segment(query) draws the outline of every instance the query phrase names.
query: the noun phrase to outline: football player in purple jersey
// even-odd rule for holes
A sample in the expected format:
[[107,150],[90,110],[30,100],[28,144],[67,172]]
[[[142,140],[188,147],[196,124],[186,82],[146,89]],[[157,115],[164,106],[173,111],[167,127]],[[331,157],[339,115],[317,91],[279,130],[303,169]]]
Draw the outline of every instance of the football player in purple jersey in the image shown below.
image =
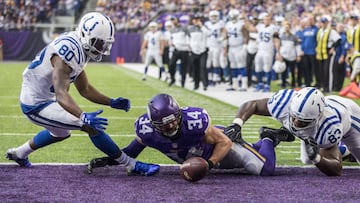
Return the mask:
[[[209,163],[209,168],[228,169],[240,168],[244,169],[251,174],[264,176],[274,174],[276,158],[275,156],[274,147],[282,140],[268,128],[261,130],[261,138],[257,143],[253,144],[246,143],[238,133],[235,135],[231,128],[223,128],[212,125],[210,117],[205,109],[197,107],[185,107],[181,108],[173,97],[167,94],[158,94],[149,101],[147,112],[139,117],[135,122],[135,126],[136,138],[127,146],[122,150],[129,156],[135,158],[143,151],[145,147],[150,147],[156,149],[171,159],[180,164],[192,157],[196,156],[204,158]],[[113,165],[114,161],[106,157],[93,159],[88,166],[94,168],[109,165]],[[294,136],[290,135],[294,139]]]

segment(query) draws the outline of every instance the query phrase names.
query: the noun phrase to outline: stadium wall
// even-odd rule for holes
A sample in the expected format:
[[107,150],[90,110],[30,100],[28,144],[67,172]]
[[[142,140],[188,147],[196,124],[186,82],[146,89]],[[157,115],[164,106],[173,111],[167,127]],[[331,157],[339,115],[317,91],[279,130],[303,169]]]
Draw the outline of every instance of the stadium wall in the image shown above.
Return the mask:
[[[31,61],[34,57],[43,47],[58,35],[46,32],[14,31],[0,31],[0,37],[3,41],[3,57],[4,61]],[[139,55],[141,44],[141,34],[137,33],[115,33],[115,39],[110,56],[104,58],[103,62],[116,62],[118,58],[123,58],[123,62],[131,62],[136,63],[141,62],[141,56]]]

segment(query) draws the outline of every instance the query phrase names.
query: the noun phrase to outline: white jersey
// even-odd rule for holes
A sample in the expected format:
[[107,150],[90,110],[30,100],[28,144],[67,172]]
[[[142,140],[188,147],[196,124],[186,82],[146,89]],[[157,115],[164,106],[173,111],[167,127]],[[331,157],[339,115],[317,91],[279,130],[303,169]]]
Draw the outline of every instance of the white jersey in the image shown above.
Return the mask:
[[223,21],[219,21],[215,23],[210,22],[212,21],[206,21],[204,25],[207,29],[207,44],[208,48],[221,48],[222,46],[222,37],[223,39],[222,33],[223,35],[222,31],[224,28],[224,23]]
[[229,21],[228,23],[227,21],[225,28],[227,32],[228,44],[228,46],[233,47],[242,46],[244,42],[244,37],[242,31],[242,29],[244,24],[242,21],[232,22],[234,21]]
[[258,49],[258,52],[274,52],[275,47],[273,39],[273,35],[277,32],[277,28],[272,24],[265,26],[264,24],[260,24],[257,26],[258,34],[257,40],[258,44],[258,47],[261,49]]
[[144,41],[145,39],[148,43],[147,44],[147,50],[150,51],[155,51],[159,52],[160,48],[160,43],[163,38],[163,34],[159,31],[153,32],[152,31],[148,31],[144,36]]
[[58,55],[72,70],[70,77],[73,82],[83,70],[89,59],[86,56],[80,42],[78,34],[74,31],[72,32],[64,33],[54,40],[43,49],[28,66],[23,73],[23,80],[20,98],[20,102],[23,104],[33,106],[48,101],[55,100],[54,88],[52,82],[53,66],[50,61],[53,55]]
[[[348,110],[351,108],[349,107],[360,108],[350,100],[337,96],[326,96],[325,99],[327,106],[325,106],[324,111],[318,122],[314,127],[299,131],[293,131],[290,126],[289,121],[289,114],[290,102],[292,98],[296,92],[293,90],[288,89],[284,90],[281,90],[274,95],[268,102],[267,106],[269,111],[273,118],[277,119],[284,127],[292,132],[296,136],[302,139],[310,137],[314,138],[318,144],[322,148],[327,148],[337,144],[342,138],[348,136],[350,129],[353,125],[358,127],[355,128],[359,129],[359,114],[357,119],[352,118],[352,110]],[[356,136],[360,137],[359,136],[359,130]]]

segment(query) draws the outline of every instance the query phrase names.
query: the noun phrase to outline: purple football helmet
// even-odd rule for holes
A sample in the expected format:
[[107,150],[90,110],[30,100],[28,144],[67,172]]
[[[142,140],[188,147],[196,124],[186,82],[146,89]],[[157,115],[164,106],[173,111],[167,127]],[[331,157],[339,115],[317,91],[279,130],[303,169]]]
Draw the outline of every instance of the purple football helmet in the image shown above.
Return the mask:
[[182,117],[181,110],[176,100],[171,96],[167,94],[158,94],[151,99],[148,104],[148,116],[154,128],[158,131],[163,135],[170,138],[176,138],[177,132],[179,131]]

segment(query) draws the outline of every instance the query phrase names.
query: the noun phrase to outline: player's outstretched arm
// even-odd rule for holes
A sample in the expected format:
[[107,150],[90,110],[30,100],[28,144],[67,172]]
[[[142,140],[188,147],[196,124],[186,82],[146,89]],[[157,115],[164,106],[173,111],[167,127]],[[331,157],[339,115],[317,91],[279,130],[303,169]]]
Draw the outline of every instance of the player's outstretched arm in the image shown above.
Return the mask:
[[106,105],[110,105],[110,103],[111,99],[97,90],[96,88],[89,83],[87,76],[85,72],[86,71],[82,71],[74,82],[75,86],[82,97],[83,97],[94,103]]
[[329,148],[323,148],[319,149],[318,145],[316,143],[312,138],[309,138],[305,140],[304,139],[306,151],[308,155],[310,160],[314,163],[319,170],[328,176],[340,176],[342,171],[342,157],[337,145],[335,145]]
[[146,145],[144,144],[143,143],[139,137],[136,137],[129,145],[122,149],[122,151],[132,158],[135,158],[145,149]]
[[245,122],[246,121],[253,115],[271,116],[267,106],[268,98],[266,98],[264,99],[254,100],[248,101],[244,103],[239,107],[236,117],[241,119]]
[[215,145],[213,152],[211,156],[208,161],[209,165],[209,169],[211,169],[211,167],[215,165],[224,158],[231,148],[232,144],[232,141],[219,129],[213,126],[211,126],[206,132],[205,136],[204,138],[206,143],[213,144]]
[[123,110],[127,112],[130,108],[130,100],[125,98],[120,97],[112,99],[104,95],[95,88],[95,87],[90,84],[88,80],[85,72],[83,71],[78,77],[75,82],[75,85],[77,89],[81,95],[82,96],[92,102],[100,104],[107,105],[111,106],[112,108],[119,109]]

